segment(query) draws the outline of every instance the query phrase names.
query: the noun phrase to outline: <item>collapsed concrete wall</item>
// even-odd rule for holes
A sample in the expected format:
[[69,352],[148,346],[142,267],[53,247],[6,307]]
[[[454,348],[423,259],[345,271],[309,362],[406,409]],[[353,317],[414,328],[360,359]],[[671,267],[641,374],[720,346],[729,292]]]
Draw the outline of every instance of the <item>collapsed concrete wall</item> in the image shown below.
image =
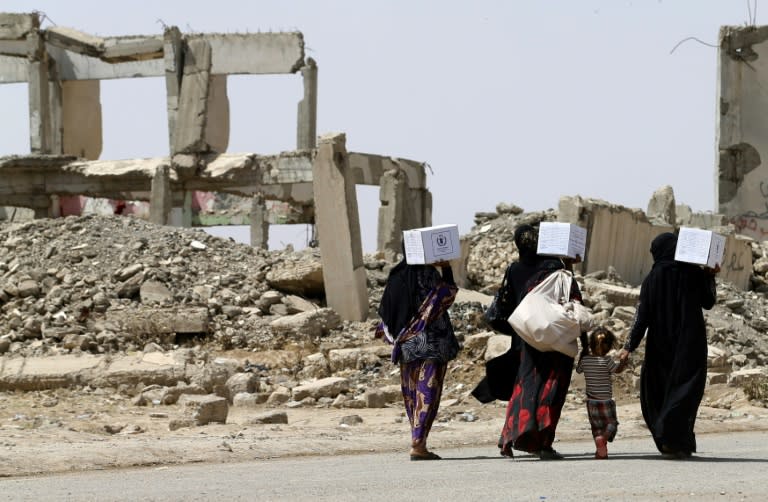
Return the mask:
[[[653,264],[650,248],[651,241],[661,233],[674,231],[678,226],[670,224],[653,224],[642,210],[629,208],[594,199],[584,199],[579,196],[566,196],[559,199],[558,220],[579,225],[587,229],[587,245],[586,254],[580,266],[583,275],[613,267],[623,280],[638,286],[650,270]],[[721,280],[730,282],[740,289],[748,290],[752,267],[752,255],[749,240],[737,237],[731,230],[721,227],[711,228],[727,236],[725,253],[719,276]]]
[[768,95],[765,90],[768,83],[768,26],[725,26],[720,29],[718,95],[718,169],[716,183],[716,198],[719,211],[727,216],[740,233],[762,240],[768,238],[768,166],[763,159],[768,159],[768,122],[764,119],[768,113]]

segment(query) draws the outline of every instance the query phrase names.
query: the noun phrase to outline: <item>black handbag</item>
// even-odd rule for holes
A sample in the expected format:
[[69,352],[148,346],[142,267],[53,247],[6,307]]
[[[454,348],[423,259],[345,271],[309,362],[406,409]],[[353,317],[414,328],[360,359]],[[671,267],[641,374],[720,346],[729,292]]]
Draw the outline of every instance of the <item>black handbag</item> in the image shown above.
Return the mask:
[[512,312],[513,307],[509,292],[507,288],[507,271],[505,271],[504,278],[500,287],[496,293],[491,303],[483,315],[485,322],[495,331],[505,334],[512,335],[514,331],[508,321],[508,319]]

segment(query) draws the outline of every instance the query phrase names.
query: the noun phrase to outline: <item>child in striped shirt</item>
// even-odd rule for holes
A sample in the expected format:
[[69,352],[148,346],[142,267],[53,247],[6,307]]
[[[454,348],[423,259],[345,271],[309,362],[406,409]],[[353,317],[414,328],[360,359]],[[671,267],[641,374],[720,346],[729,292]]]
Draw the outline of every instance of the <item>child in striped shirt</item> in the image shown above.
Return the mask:
[[587,405],[588,415],[596,448],[595,459],[607,459],[607,443],[612,442],[616,434],[618,423],[615,404],[612,394],[612,374],[620,371],[619,364],[607,354],[613,349],[616,342],[616,337],[611,331],[603,327],[598,327],[589,335],[588,344],[582,344],[582,353],[576,368],[577,373],[584,373],[586,383]]

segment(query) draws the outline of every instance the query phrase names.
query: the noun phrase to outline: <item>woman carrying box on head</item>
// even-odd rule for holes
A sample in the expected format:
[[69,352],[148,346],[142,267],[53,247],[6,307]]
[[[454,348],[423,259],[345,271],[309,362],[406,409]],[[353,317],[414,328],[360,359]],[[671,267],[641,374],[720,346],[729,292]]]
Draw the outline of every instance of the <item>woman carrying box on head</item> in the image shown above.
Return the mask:
[[[376,336],[384,338],[393,344],[392,361],[400,365],[401,383],[406,411],[410,422],[412,434],[410,460],[439,460],[439,456],[427,449],[427,437],[438,411],[448,361],[457,357],[460,346],[455,336],[447,310],[453,304],[458,289],[454,281],[449,262],[439,262],[432,265],[408,265],[403,249],[403,260],[390,271],[378,312],[382,320],[377,327]],[[441,275],[435,267],[441,267]]]
[[645,354],[641,375],[640,399],[643,416],[659,452],[677,458],[686,458],[696,451],[694,423],[705,388],[707,365],[707,347],[706,328],[702,309],[710,310],[716,302],[715,274],[721,270],[717,264],[714,269],[704,269],[696,265],[674,261],[677,236],[671,233],[664,233],[654,239],[650,250],[654,259],[653,267],[642,283],[635,319],[628,339],[619,357],[622,369],[627,363],[630,355],[638,346],[647,332]]
[[[512,457],[514,449],[538,455],[541,460],[558,460],[564,458],[552,448],[555,433],[571,380],[574,359],[559,352],[542,352],[533,348],[515,334],[513,338],[513,348],[519,350],[519,368],[514,376],[512,394],[507,407],[505,420],[499,443],[502,455]],[[515,300],[515,308],[532,288],[550,274],[565,267],[563,260],[537,255],[538,231],[530,225],[522,225],[516,229],[514,239],[519,255],[519,260],[508,268],[507,275],[509,292]],[[576,281],[571,282],[570,300],[582,300]]]

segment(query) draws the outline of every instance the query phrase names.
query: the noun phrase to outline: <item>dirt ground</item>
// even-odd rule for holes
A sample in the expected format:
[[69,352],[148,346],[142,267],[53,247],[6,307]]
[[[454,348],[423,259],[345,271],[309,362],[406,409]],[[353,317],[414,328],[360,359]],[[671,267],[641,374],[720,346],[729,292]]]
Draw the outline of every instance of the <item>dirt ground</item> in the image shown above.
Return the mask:
[[[273,408],[230,408],[227,423],[169,430],[169,421],[184,416],[178,405],[139,407],[133,405],[130,398],[98,390],[92,392],[56,390],[50,391],[0,394],[0,476],[24,476],[59,472],[200,462],[219,463],[304,455],[330,455],[382,451],[401,451],[406,455],[409,442],[409,426],[400,405],[378,409],[287,408],[288,424],[248,424],[249,419]],[[480,404],[471,397],[445,400],[430,437],[430,448],[439,452],[440,448],[485,445],[494,452],[504,413],[504,403]],[[722,385],[709,386],[696,426],[698,433],[756,430],[768,430],[768,409],[751,406],[740,390]],[[558,430],[558,440],[576,440],[589,438],[589,428],[583,405],[575,392],[567,400]],[[647,436],[637,400],[625,395],[617,398],[620,426],[617,438]],[[342,425],[342,419],[354,415],[363,420],[358,424]],[[647,450],[655,451],[650,438]],[[721,407],[707,406],[714,403]]]

